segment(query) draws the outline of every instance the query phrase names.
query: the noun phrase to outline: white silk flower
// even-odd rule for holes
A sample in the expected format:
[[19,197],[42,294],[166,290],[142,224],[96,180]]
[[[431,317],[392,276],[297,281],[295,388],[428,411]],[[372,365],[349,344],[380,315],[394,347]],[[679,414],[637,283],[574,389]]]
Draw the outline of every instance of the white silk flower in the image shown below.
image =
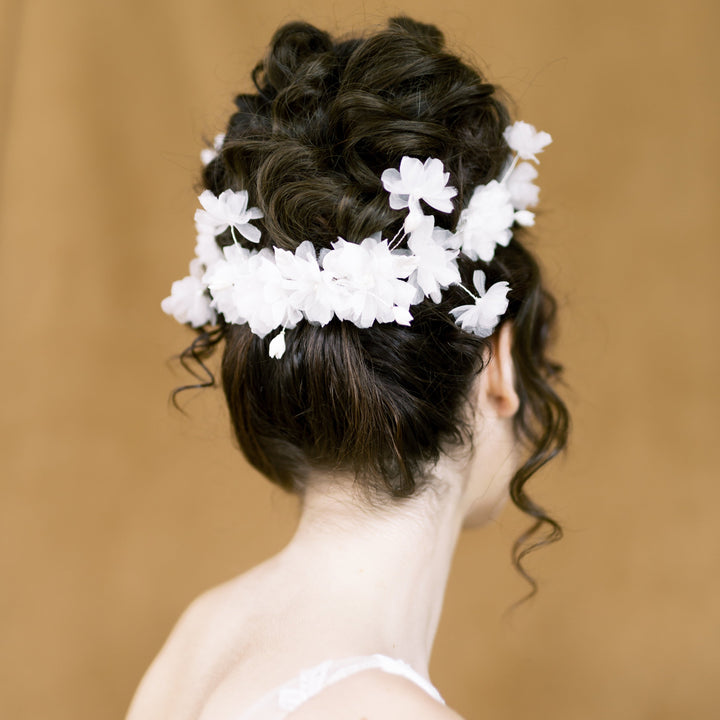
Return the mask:
[[236,288],[244,288],[251,279],[249,264],[251,252],[236,244],[223,247],[223,257],[208,268],[203,278],[203,282],[207,285],[212,298],[212,306],[226,318],[226,322],[240,324],[247,322],[247,315],[243,314],[237,302]]
[[481,337],[487,337],[491,335],[496,327],[500,317],[507,309],[508,303],[507,294],[510,289],[507,281],[495,282],[486,292],[485,287],[485,275],[482,270],[478,270],[473,273],[473,283],[478,294],[475,298],[475,303],[461,306],[450,310],[457,324],[465,331],[469,331]]
[[190,275],[172,283],[170,296],[162,300],[161,307],[164,312],[172,316],[180,323],[189,323],[194,327],[200,327],[206,324],[215,322],[216,318],[215,312],[210,303],[210,299],[206,293],[206,286],[202,280],[204,270],[201,261],[195,257],[190,263]]
[[212,265],[203,277],[212,297],[212,306],[220,312],[228,322],[238,324],[249,324],[251,331],[261,338],[280,326],[290,328],[295,326],[302,317],[301,311],[290,302],[290,294],[284,283],[283,277],[275,262],[275,257],[269,249],[251,251],[234,244],[223,248],[223,258]]
[[399,170],[394,168],[386,169],[380,177],[385,189],[390,193],[389,204],[392,209],[408,208],[409,212],[404,225],[406,232],[412,231],[419,223],[423,215],[420,199],[435,209],[448,214],[454,209],[451,200],[457,193],[457,189],[447,185],[450,174],[445,172],[443,162],[436,158],[427,158],[424,163],[416,158],[405,156],[401,160]]
[[308,321],[324,326],[332,319],[339,291],[332,282],[331,275],[320,267],[314,247],[310,241],[303,241],[294,253],[275,247],[275,261],[285,281],[285,285],[289,292],[289,303],[300,309]]
[[462,211],[456,232],[460,237],[463,254],[473,260],[479,259],[488,262],[493,258],[496,245],[508,245],[512,235],[510,228],[513,222],[515,212],[511,203],[509,190],[495,179],[486,185],[478,186],[474,191],[467,208]]
[[461,281],[457,264],[458,244],[454,235],[450,232],[434,226],[434,220],[433,216],[426,216],[410,237],[407,244],[417,260],[417,267],[410,277],[409,282],[418,288],[413,303],[420,302],[425,295],[437,303],[441,302],[441,290]]
[[518,121],[506,128],[503,135],[509,147],[516,152],[521,159],[538,162],[536,155],[552,142],[552,138],[547,132],[541,131],[537,131],[534,126],[522,121]]
[[204,209],[197,209],[195,215],[195,220],[199,229],[206,230],[212,227],[212,234],[217,236],[229,227],[234,228],[249,241],[255,243],[259,242],[261,234],[259,229],[250,224],[251,220],[262,218],[263,214],[259,208],[255,207],[248,208],[248,193],[244,190],[236,192],[231,190],[224,190],[218,198],[209,190],[205,190],[198,198]]
[[415,288],[403,280],[413,272],[417,262],[411,255],[395,253],[389,250],[388,240],[381,241],[372,236],[358,244],[348,242],[341,238],[333,244],[333,249],[323,257],[323,267],[331,276],[342,292],[338,294],[335,314],[342,320],[349,320],[362,329],[369,327],[376,321],[382,323],[394,321],[408,326],[412,319],[409,308],[415,294]]
[[252,332],[261,338],[278,327],[293,328],[302,318],[302,312],[290,303],[290,291],[286,288],[282,275],[275,262],[274,254],[268,249],[264,249],[251,255],[247,268],[252,279],[242,289],[240,298],[236,293],[236,302],[240,299],[246,309],[249,324]]

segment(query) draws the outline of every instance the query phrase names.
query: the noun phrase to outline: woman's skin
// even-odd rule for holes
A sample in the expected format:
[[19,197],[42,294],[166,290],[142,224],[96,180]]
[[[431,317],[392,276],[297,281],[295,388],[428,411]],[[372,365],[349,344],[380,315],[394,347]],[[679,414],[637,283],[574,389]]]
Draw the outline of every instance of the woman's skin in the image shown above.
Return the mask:
[[[375,508],[362,501],[348,479],[322,476],[311,479],[303,500],[299,524],[292,540],[280,553],[233,580],[201,596],[187,610],[143,680],[132,705],[128,720],[187,719],[240,720],[243,711],[266,692],[306,669],[329,659],[378,653],[402,659],[426,678],[453,555],[461,528],[481,526],[497,515],[505,502],[509,482],[522,457],[511,426],[519,405],[511,357],[512,325],[508,322],[495,334],[493,355],[476,381],[470,405],[475,427],[472,448],[444,455],[434,469],[430,490],[410,499]],[[457,714],[443,706],[406,679],[370,669],[326,689],[291,715],[292,720],[359,718],[459,718]]]

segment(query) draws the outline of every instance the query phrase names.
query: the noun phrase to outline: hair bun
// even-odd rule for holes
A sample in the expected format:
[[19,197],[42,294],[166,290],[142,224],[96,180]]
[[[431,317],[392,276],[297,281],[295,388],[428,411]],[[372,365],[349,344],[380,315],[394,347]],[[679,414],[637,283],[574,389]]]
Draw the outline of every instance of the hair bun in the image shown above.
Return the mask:
[[[203,185],[218,198],[226,189],[247,191],[247,206],[259,207],[265,215],[255,222],[263,237],[252,249],[295,249],[307,241],[321,254],[340,238],[357,243],[381,230],[386,239],[395,236],[405,217],[390,206],[381,173],[399,165],[404,157],[441,160],[458,192],[453,213],[437,212],[437,226],[452,231],[475,188],[501,176],[510,150],[503,133],[510,120],[501,93],[461,58],[445,50],[443,34],[436,27],[397,16],[373,34],[333,41],[328,34],[304,22],[292,22],[277,29],[267,54],[251,73],[257,92],[237,96],[221,153],[204,168]],[[442,454],[457,446],[468,447],[474,428],[466,411],[478,373],[493,341],[458,328],[449,311],[467,300],[468,291],[452,285],[438,303],[427,299],[413,305],[411,326],[377,322],[363,329],[334,317],[325,326],[304,321],[288,332],[286,351],[278,358],[268,358],[271,336],[259,337],[245,324],[228,323],[221,313],[217,329],[199,328],[198,339],[182,354],[183,362],[202,362],[224,338],[222,381],[236,438],[250,463],[282,487],[302,493],[318,471],[355,476],[358,487],[386,497],[410,497],[435,480],[432,469]],[[510,495],[516,505],[533,518],[533,527],[515,544],[514,561],[527,579],[520,560],[531,550],[559,537],[560,527],[524,492],[527,479],[566,446],[569,419],[567,409],[551,385],[562,369],[545,354],[554,324],[555,301],[544,286],[538,262],[522,244],[519,228],[509,244],[499,246],[491,265],[465,257],[459,269],[466,289],[477,271],[485,272],[488,285],[504,281],[513,288],[504,318],[513,322],[513,356],[520,407],[512,425],[528,457],[512,478]],[[216,238],[222,246],[236,242],[229,228]],[[533,537],[544,525],[550,529],[546,539]],[[255,301],[266,302],[264,288]]]

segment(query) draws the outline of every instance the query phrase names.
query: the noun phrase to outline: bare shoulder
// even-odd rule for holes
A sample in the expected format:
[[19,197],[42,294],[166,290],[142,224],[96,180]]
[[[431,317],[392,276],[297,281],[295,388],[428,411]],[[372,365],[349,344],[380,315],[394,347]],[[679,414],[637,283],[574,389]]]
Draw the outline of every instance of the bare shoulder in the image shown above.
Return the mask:
[[352,676],[327,688],[288,716],[289,720],[464,720],[461,716],[450,708],[435,700],[426,692],[408,679],[378,670],[367,670]]
[[213,628],[224,614],[233,594],[233,587],[231,582],[206,591],[190,603],[175,624],[165,642],[141,680],[130,707],[127,720],[143,720],[168,715],[170,709],[169,704],[175,705],[181,698],[187,699],[189,687],[188,681],[217,651]]
[[196,654],[208,640],[212,638],[212,628],[225,614],[222,610],[228,606],[233,589],[231,582],[211,589],[203,593],[192,601],[179,617],[151,666],[150,671],[175,668],[181,663],[185,662],[189,656],[186,650],[192,648],[191,656]]

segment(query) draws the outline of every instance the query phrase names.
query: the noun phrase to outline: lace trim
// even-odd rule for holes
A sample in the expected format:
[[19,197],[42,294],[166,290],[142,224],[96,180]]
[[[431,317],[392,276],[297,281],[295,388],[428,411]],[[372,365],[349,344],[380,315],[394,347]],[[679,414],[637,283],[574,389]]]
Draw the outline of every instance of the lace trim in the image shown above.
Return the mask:
[[303,671],[296,677],[267,694],[248,710],[242,717],[248,718],[263,707],[272,705],[286,713],[291,712],[326,688],[356,673],[369,669],[379,669],[388,673],[404,677],[419,686],[438,702],[445,704],[437,689],[404,661],[379,654],[368,656],[353,657],[342,660],[329,660]]

